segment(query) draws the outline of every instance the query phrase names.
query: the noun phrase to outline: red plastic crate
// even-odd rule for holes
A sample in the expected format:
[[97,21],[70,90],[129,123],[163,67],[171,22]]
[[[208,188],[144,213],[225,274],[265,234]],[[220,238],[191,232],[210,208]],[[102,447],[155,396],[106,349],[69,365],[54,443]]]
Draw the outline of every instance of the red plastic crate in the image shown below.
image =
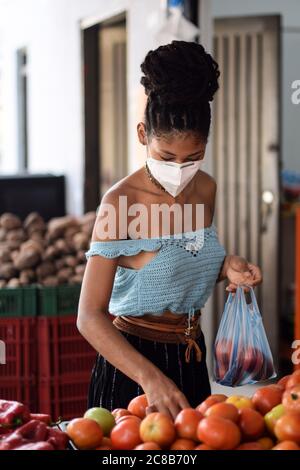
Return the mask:
[[39,383],[39,408],[40,412],[50,414],[54,420],[58,420],[59,417],[67,421],[77,417],[82,417],[87,408],[87,402],[88,390],[90,379],[90,374],[81,374],[76,377],[68,378],[55,377],[50,380],[41,379]]
[[38,345],[39,380],[38,385],[39,407],[40,412],[49,413],[55,420],[61,417],[65,420],[80,416],[85,412],[87,405],[88,388],[90,380],[92,369],[96,359],[96,352],[82,336],[79,332],[76,326],[76,315],[58,317],[37,317]]
[[23,387],[22,380],[20,379],[16,381],[14,380],[3,378],[1,376],[0,389],[0,399],[9,400],[13,400],[22,402],[23,396]]
[[37,408],[37,396],[36,385],[37,363],[36,334],[36,322],[35,318],[2,318],[0,321],[0,339],[5,342],[6,356],[6,364],[0,364],[0,398],[20,401],[28,405],[32,411]]
[[38,323],[38,344],[39,352],[38,356],[39,362],[39,378],[49,380],[53,377],[71,376],[78,376],[78,374],[86,373],[90,374],[96,358],[96,352],[82,336],[79,332],[76,326],[76,316],[72,315],[71,316],[55,317],[40,317],[37,319]]

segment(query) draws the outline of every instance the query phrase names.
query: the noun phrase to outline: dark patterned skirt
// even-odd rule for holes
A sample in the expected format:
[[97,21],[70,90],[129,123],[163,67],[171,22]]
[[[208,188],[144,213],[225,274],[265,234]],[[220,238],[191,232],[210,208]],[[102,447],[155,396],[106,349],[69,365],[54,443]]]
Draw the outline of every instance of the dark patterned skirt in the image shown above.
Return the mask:
[[[130,343],[142,354],[153,363],[168,377],[173,380],[179,389],[183,392],[191,406],[195,407],[208,397],[211,393],[210,385],[206,363],[206,349],[203,332],[197,340],[197,342],[202,352],[202,358],[201,362],[197,362],[194,350],[192,350],[190,362],[185,363],[185,356],[186,344],[168,344],[148,340],[123,332],[121,332]],[[113,366],[102,356],[98,353],[92,372],[88,396],[88,408],[95,407],[103,407],[109,410],[117,408],[126,408],[132,398],[144,393],[143,389],[139,385]]]

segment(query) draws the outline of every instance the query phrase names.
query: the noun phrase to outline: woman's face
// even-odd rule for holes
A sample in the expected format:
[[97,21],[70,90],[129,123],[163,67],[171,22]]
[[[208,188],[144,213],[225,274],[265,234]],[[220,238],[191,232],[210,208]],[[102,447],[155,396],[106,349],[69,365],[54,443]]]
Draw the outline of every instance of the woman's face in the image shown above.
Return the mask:
[[139,141],[143,144],[147,146],[147,152],[148,156],[158,160],[175,162],[181,164],[190,161],[202,160],[204,157],[206,146],[206,142],[195,137],[193,133],[188,132],[184,133],[173,134],[170,137],[166,136],[157,137],[153,136],[149,142],[147,137],[144,123],[139,123],[137,127]]

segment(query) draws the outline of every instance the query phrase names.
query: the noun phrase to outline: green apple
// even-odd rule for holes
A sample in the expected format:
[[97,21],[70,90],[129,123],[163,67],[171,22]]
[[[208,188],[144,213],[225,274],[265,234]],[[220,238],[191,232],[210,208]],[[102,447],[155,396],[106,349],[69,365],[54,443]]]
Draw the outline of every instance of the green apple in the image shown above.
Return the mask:
[[104,408],[98,407],[94,407],[87,410],[84,415],[84,418],[87,418],[95,420],[101,427],[103,431],[104,436],[109,436],[110,433],[112,429],[115,425],[115,419],[111,412]]
[[283,405],[279,404],[270,410],[264,417],[265,422],[266,426],[271,433],[274,434],[274,431],[275,425],[278,419],[282,417],[285,412],[286,411]]

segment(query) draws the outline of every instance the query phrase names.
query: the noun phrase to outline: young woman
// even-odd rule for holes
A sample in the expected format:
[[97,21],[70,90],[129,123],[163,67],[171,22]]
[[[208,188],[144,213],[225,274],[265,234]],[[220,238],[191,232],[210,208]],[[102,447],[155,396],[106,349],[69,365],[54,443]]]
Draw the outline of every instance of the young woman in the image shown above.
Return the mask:
[[[126,407],[133,397],[145,392],[149,406],[146,412],[159,411],[175,417],[181,409],[197,405],[211,393],[206,363],[205,341],[200,325],[200,314],[216,283],[228,279],[228,291],[235,292],[237,284],[258,285],[262,280],[260,268],[237,255],[228,255],[218,239],[217,229],[213,222],[216,191],[216,181],[201,169],[209,134],[211,119],[210,102],[218,88],[219,66],[202,46],[194,42],[174,41],[149,52],[141,66],[143,74],[141,82],[145,89],[147,100],[143,122],[137,123],[137,137],[147,150],[147,158],[144,166],[115,184],[103,197],[100,204],[89,251],[85,254],[88,259],[81,292],[77,325],[81,333],[98,353],[90,384],[88,406],[102,406],[110,409]],[[158,207],[171,208],[174,203],[184,211],[186,207],[204,207],[202,224],[198,224],[197,211],[188,212],[184,219],[191,223],[186,231],[179,223],[178,213],[170,211],[169,230],[159,217],[155,219],[153,209]],[[142,232],[134,231],[137,207],[144,216]],[[107,234],[102,229],[104,224],[116,222],[116,227]],[[121,197],[126,197],[127,213],[120,205]],[[106,220],[108,214],[113,214],[112,220]],[[115,317],[113,323],[107,312]]]

